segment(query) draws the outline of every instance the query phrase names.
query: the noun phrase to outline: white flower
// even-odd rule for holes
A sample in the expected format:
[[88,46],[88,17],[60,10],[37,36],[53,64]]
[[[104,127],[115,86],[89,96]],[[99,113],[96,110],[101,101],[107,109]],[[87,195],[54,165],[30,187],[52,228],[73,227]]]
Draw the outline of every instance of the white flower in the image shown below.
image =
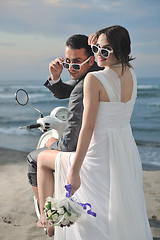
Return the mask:
[[57,202],[53,202],[52,200],[51,205],[51,210],[57,210],[58,206],[58,203]]
[[65,212],[63,207],[59,207],[61,208],[58,208],[57,213],[61,215],[65,214],[63,213]]
[[64,216],[62,223],[64,225],[68,225],[70,222],[69,217],[67,211],[66,213],[65,211]]
[[62,222],[63,221],[64,215],[59,215],[58,218],[58,222]]
[[47,212],[49,218],[52,214],[51,210],[48,210]]
[[57,210],[58,200],[54,198],[50,197],[49,196],[46,200],[45,205],[46,208],[48,204],[51,203],[51,209],[53,210]]
[[59,214],[58,219],[54,224],[56,226],[60,226],[62,224],[64,217],[64,215],[60,215]]
[[59,217],[60,216],[56,213],[52,215],[52,219],[54,222],[58,222]]
[[70,222],[74,222],[73,223],[77,221],[79,218],[79,216],[75,213],[71,213],[71,215],[69,219],[70,219]]

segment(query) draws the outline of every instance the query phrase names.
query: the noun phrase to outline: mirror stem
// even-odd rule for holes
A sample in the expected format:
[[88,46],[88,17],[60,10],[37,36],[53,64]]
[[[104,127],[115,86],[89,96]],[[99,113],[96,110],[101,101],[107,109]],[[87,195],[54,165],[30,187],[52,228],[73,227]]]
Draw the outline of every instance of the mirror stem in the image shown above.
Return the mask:
[[33,104],[28,103],[27,104],[36,110],[40,113],[40,117],[43,118],[43,114],[40,112],[41,111],[32,105]]

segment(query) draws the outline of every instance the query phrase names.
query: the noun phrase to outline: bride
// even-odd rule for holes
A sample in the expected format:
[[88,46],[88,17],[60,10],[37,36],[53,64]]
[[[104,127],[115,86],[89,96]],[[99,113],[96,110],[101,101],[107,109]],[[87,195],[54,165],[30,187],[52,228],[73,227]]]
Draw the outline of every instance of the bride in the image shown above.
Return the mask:
[[[38,157],[38,188],[40,195],[46,186],[53,186],[50,182],[41,181],[45,174],[50,174],[52,169],[55,169],[56,191],[56,196],[62,197],[64,193],[63,187],[66,182],[72,185],[72,193],[76,198],[78,202],[89,202],[97,215],[96,218],[87,215],[83,217],[76,223],[70,227],[65,229],[56,228],[55,239],[60,240],[64,239],[68,240],[72,239],[77,240],[129,240],[151,240],[152,237],[147,217],[143,191],[141,160],[131,131],[130,121],[137,95],[137,81],[135,72],[129,61],[133,60],[130,55],[130,39],[128,31],[124,28],[118,25],[114,25],[103,29],[94,34],[89,37],[89,43],[97,57],[98,65],[105,68],[104,70],[87,74],[84,81],[84,109],[82,125],[79,136],[77,148],[75,153],[58,153],[55,162],[50,150],[40,153]],[[44,227],[47,223],[43,213],[39,221]],[[49,190],[45,197],[50,196]]]

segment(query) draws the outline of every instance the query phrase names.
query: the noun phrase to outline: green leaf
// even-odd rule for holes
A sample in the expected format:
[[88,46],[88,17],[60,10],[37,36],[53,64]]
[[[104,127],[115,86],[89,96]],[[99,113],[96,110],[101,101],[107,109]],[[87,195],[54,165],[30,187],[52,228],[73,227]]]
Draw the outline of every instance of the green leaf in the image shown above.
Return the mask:
[[67,212],[67,215],[70,216],[71,216],[71,213]]
[[48,204],[44,207],[48,210],[51,210],[51,202],[48,202]]

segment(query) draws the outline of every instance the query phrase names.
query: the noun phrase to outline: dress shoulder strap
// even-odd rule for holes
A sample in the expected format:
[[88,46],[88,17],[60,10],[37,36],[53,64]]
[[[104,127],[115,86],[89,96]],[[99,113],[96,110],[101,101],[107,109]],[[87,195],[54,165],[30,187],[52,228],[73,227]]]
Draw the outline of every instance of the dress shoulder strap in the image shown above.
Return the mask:
[[101,82],[105,89],[107,93],[108,97],[111,103],[112,102],[120,102],[121,100],[121,87],[119,79],[115,73],[110,69],[106,69],[108,70],[104,70],[96,72],[92,72],[93,75]]

